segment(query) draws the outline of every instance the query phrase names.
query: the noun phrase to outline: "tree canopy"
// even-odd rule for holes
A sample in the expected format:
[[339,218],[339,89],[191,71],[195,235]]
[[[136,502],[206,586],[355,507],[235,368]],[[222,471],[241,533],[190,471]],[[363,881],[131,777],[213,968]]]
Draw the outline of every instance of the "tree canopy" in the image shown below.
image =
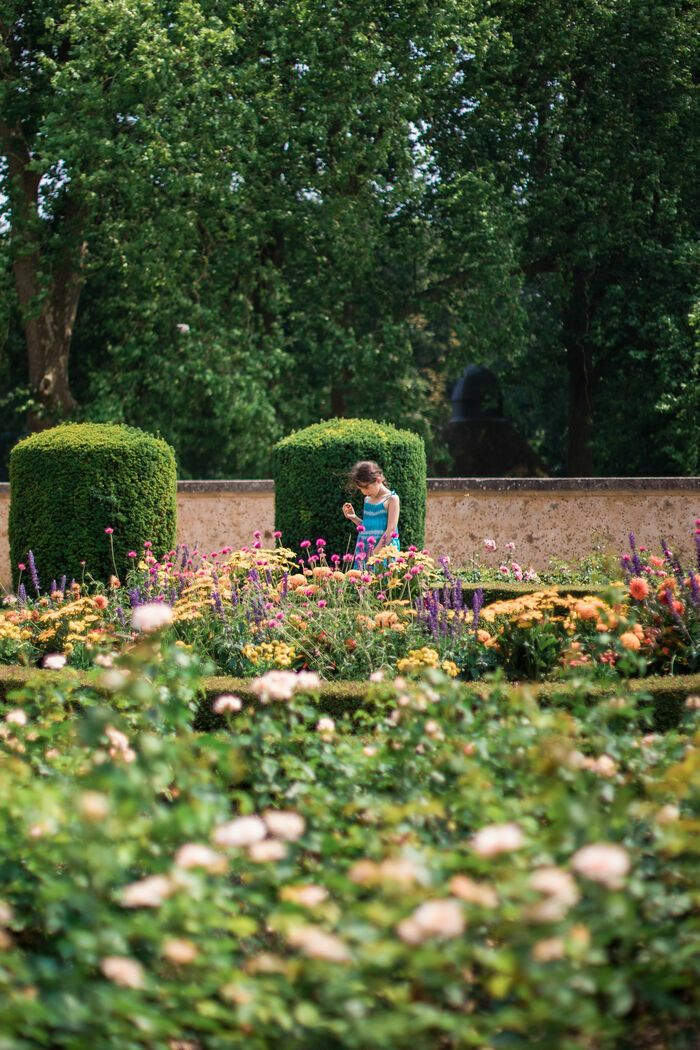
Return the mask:
[[63,417],[123,421],[159,432],[176,447],[182,476],[220,477],[267,474],[272,441],[293,429],[334,415],[368,416],[413,428],[426,438],[433,470],[450,468],[442,440],[450,382],[471,361],[491,365],[503,382],[508,412],[555,473],[680,474],[698,471],[700,374],[695,305],[699,299],[700,9],[698,0],[397,0],[340,4],[318,0],[83,0],[0,0],[0,277],[4,294],[0,364],[5,443]]

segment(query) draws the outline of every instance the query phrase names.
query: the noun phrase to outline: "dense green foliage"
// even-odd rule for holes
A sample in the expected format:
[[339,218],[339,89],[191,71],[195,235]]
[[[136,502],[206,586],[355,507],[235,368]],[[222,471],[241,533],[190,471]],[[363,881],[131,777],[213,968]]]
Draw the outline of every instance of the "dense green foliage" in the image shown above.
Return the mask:
[[363,498],[349,483],[349,472],[356,461],[375,460],[384,472],[386,484],[397,492],[401,501],[399,531],[402,547],[423,547],[426,503],[426,462],[423,441],[414,433],[365,419],[335,419],[312,425],[281,440],[273,449],[273,473],[275,484],[275,523],[286,545],[298,550],[301,540],[324,538],[332,551],[355,550],[356,527],[342,516],[342,503],[354,499],[356,512],[361,518]]
[[[696,2],[648,0],[399,0],[389,5],[364,0],[338,7],[296,0],[83,2],[5,0],[0,10],[0,201],[0,369],[5,448],[18,433],[30,402],[32,426],[51,413],[130,423],[161,432],[176,448],[184,477],[267,475],[274,439],[329,415],[368,416],[411,427],[425,438],[432,470],[447,466],[441,437],[450,383],[470,360],[491,364],[504,383],[507,410],[555,473],[682,474],[698,470],[698,349],[689,318],[698,299],[700,8]],[[56,335],[54,365],[31,326],[39,311],[43,331]],[[67,373],[65,390],[52,385],[52,366]]]
[[261,679],[245,703],[225,696],[226,728],[199,734],[189,728],[201,683],[201,666],[194,655],[147,640],[87,689],[50,674],[13,694],[0,734],[0,825],[5,857],[0,873],[1,1029],[7,1050],[90,1050],[97,1046],[163,1050],[186,1047],[315,1050],[378,1047],[455,1050],[509,1044],[515,1046],[631,1050],[658,1036],[661,1045],[688,1050],[697,1044],[700,964],[700,919],[694,887],[700,796],[697,709],[686,707],[681,725],[664,736],[643,731],[644,705],[624,692],[589,705],[581,688],[571,685],[571,711],[541,710],[528,691],[492,683],[477,702],[465,687],[433,674],[419,683],[385,682],[372,686],[372,712],[354,720],[319,718],[313,681],[294,675]]
[[[128,567],[127,551],[141,548],[145,540],[151,541],[157,550],[168,550],[175,542],[177,473],[174,452],[163,440],[130,427],[87,423],[68,423],[28,437],[15,446],[10,457],[11,500],[9,526],[12,565],[16,579],[18,562],[26,563],[31,549],[44,591],[62,576],[81,578],[85,565],[96,579],[106,580],[112,574],[123,575]],[[34,593],[31,577],[25,577],[30,591]],[[106,528],[115,530],[108,539]]]

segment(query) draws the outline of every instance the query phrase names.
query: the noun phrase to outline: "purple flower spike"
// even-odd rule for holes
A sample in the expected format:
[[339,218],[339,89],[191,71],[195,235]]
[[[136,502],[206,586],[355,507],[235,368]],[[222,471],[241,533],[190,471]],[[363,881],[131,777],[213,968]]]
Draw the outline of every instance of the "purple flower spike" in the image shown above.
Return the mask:
[[33,553],[30,549],[28,553],[28,562],[32,583],[36,591],[37,595],[39,595],[41,590],[40,583]]

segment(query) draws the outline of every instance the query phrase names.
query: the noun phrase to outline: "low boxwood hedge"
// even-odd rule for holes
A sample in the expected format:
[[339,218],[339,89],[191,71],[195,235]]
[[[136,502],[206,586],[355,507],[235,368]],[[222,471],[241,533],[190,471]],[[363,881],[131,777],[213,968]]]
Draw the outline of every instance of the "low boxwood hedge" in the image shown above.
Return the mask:
[[[594,703],[627,690],[634,694],[646,694],[650,696],[653,710],[653,729],[660,732],[673,728],[679,724],[685,702],[690,695],[700,695],[700,674],[680,676],[652,676],[642,679],[630,679],[614,683],[592,684],[587,691],[588,698]],[[233,693],[245,701],[253,700],[252,680],[217,676],[204,679],[202,696],[194,723],[194,728],[201,731],[209,731],[223,726],[224,720],[212,711],[212,700],[223,693]],[[355,712],[364,707],[369,682],[325,682],[318,695],[319,712],[337,717]],[[99,691],[98,678],[93,672],[82,672],[71,669],[60,671],[39,671],[35,668],[23,668],[13,665],[0,667],[0,704],[4,703],[12,690],[23,687],[34,678],[69,676],[72,681]],[[567,692],[566,683],[560,682],[531,683],[539,701],[546,705],[554,703],[559,707],[566,702]],[[464,683],[464,689],[478,698],[486,696],[489,690],[489,682]]]

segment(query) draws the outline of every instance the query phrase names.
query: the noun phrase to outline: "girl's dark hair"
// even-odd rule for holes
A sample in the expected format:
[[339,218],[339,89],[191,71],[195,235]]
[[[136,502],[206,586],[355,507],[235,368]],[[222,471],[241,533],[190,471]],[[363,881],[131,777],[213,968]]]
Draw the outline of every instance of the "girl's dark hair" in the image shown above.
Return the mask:
[[358,461],[351,469],[349,473],[349,481],[351,486],[357,486],[358,484],[367,485],[372,483],[377,480],[383,473],[381,468],[375,461]]

